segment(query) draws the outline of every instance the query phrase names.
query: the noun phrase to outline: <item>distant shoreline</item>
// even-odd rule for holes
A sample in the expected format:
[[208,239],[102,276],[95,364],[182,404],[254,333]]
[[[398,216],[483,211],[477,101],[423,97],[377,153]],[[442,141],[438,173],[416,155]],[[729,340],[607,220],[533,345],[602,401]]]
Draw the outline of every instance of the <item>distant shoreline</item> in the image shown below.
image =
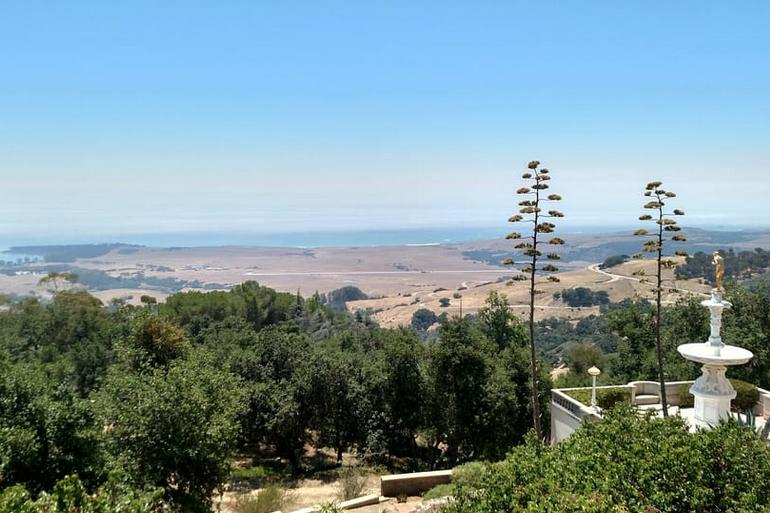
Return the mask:
[[[222,247],[295,248],[299,249],[392,246],[423,246],[459,243],[493,239],[503,239],[510,229],[507,225],[498,226],[388,229],[337,231],[322,231],[259,233],[218,232],[143,234],[96,234],[84,236],[42,236],[0,237],[0,248],[16,249],[21,247],[38,246],[42,247],[103,244],[116,243],[157,248],[178,248]],[[561,233],[615,233],[632,229],[628,227],[575,227],[564,228]]]
[[[273,233],[204,232],[196,233],[130,234],[74,236],[40,236],[0,237],[1,254],[18,253],[35,256],[36,252],[22,251],[32,247],[48,248],[70,246],[121,245],[154,248],[208,248],[231,247],[304,249],[373,247],[388,246],[425,247],[490,240],[503,240],[509,230],[509,226],[491,227],[470,227],[388,229],[337,231],[317,231]],[[565,236],[576,235],[615,235],[632,232],[638,225],[622,226],[567,226],[558,232]],[[766,231],[770,228],[750,227],[709,227],[693,226],[683,228],[718,232],[749,233]]]

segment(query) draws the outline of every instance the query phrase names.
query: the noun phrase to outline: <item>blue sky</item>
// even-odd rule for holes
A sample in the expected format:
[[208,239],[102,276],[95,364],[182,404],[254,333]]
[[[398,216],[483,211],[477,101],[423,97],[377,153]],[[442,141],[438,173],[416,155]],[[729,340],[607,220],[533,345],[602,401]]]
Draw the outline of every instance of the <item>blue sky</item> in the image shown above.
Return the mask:
[[658,177],[678,193],[692,225],[770,225],[770,73],[770,5],[766,2],[396,2],[77,2],[0,2],[0,236],[11,238],[33,233],[67,238],[144,233],[336,230],[498,224],[514,209],[520,172],[528,160],[538,158],[553,170],[553,187],[566,197],[563,208],[574,226],[634,224],[645,181]]

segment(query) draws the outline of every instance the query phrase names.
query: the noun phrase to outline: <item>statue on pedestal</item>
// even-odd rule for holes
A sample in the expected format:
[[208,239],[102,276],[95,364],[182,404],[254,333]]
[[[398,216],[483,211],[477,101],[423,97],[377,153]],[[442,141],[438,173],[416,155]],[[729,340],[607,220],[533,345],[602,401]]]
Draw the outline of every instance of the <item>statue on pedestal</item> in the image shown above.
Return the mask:
[[724,259],[717,250],[713,254],[713,263],[715,267],[716,289],[718,291],[724,291],[723,283],[724,275]]
[[741,365],[750,361],[754,357],[750,351],[736,346],[725,345],[721,338],[722,312],[732,306],[730,302],[723,299],[724,259],[718,252],[713,252],[713,262],[715,269],[716,288],[712,290],[710,299],[703,301],[701,304],[709,309],[711,331],[709,339],[704,343],[692,343],[680,345],[677,351],[686,359],[702,364],[702,374],[693,384],[689,390],[694,397],[694,423],[696,427],[709,428],[730,417],[731,401],[736,397],[736,393],[725,374],[729,366]]

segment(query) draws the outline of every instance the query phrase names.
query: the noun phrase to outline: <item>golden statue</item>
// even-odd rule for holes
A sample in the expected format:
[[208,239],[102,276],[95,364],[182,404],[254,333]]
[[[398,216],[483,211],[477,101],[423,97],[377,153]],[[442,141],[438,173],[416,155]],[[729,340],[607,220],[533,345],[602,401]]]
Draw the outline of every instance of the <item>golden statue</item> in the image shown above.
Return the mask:
[[715,266],[716,290],[720,291],[724,290],[723,284],[724,274],[724,259],[717,250],[713,254],[713,265]]

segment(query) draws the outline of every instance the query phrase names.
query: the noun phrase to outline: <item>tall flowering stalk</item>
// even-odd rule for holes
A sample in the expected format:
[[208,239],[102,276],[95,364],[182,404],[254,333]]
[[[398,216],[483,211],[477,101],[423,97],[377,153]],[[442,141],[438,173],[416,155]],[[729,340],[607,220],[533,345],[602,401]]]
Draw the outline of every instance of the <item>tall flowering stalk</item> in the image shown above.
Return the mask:
[[[643,244],[641,257],[645,252],[654,254],[656,262],[655,286],[654,290],[656,302],[655,322],[656,342],[656,353],[661,395],[661,400],[664,416],[668,416],[668,408],[661,340],[662,288],[663,279],[662,274],[663,269],[672,269],[677,265],[674,261],[664,255],[671,243],[680,242],[686,242],[687,238],[679,233],[681,229],[674,217],[686,215],[681,209],[667,210],[667,203],[677,195],[673,192],[662,189],[662,181],[654,181],[647,184],[643,195],[650,199],[643,207],[652,214],[645,214],[638,217],[642,221],[656,222],[657,226],[652,232],[645,229],[638,229],[633,235],[649,238]],[[688,256],[684,251],[677,251],[673,254],[679,256]],[[644,271],[636,271],[636,275],[645,275]]]
[[[560,270],[550,262],[560,260],[559,254],[549,250],[545,252],[544,246],[556,246],[565,244],[561,238],[551,236],[557,226],[550,220],[565,217],[559,210],[544,210],[546,203],[557,202],[562,199],[559,194],[547,194],[551,177],[548,169],[540,168],[540,161],[531,161],[528,165],[528,171],[521,176],[528,184],[516,191],[519,196],[526,199],[519,201],[519,213],[510,217],[508,221],[512,223],[527,223],[526,236],[518,232],[511,232],[505,238],[509,240],[521,240],[514,246],[525,258],[526,267],[519,269],[522,273],[515,276],[513,280],[529,281],[529,337],[532,411],[534,427],[539,439],[543,439],[542,419],[538,394],[538,374],[534,327],[535,297],[542,292],[536,289],[537,276],[545,274],[548,281],[559,282],[559,278],[549,274]],[[515,265],[513,258],[508,258],[502,262],[506,265]],[[543,258],[549,262],[539,266]]]

